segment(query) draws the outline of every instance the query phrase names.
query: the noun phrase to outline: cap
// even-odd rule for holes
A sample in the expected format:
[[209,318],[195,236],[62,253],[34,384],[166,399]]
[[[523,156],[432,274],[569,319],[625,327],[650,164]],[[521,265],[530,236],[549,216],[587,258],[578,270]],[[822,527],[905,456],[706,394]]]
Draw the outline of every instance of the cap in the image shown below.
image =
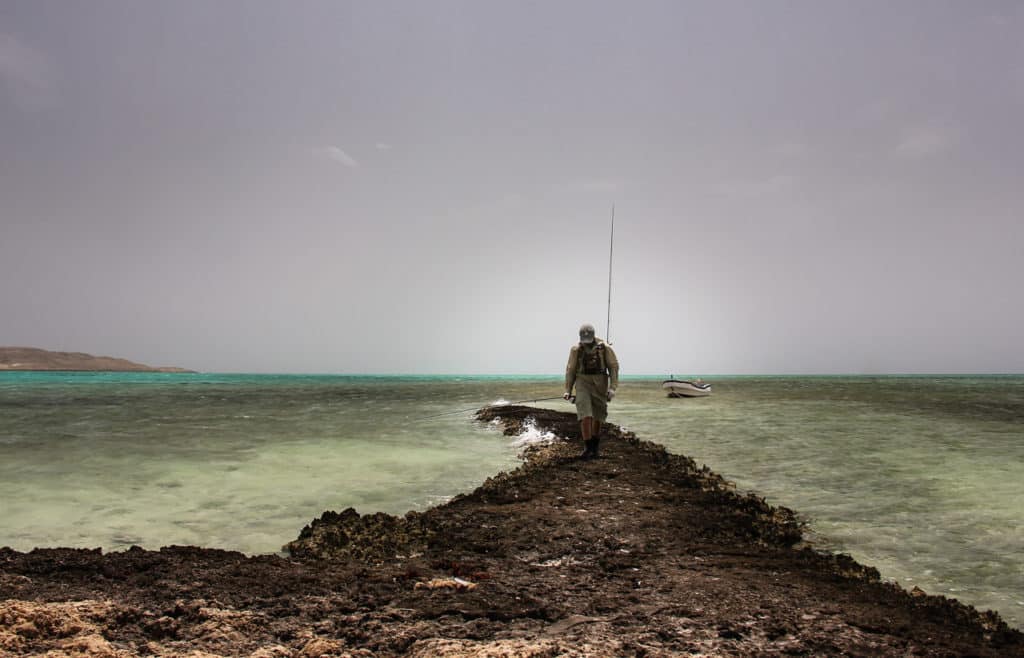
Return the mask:
[[579,330],[580,342],[587,344],[593,343],[595,340],[595,328],[589,324],[583,324]]

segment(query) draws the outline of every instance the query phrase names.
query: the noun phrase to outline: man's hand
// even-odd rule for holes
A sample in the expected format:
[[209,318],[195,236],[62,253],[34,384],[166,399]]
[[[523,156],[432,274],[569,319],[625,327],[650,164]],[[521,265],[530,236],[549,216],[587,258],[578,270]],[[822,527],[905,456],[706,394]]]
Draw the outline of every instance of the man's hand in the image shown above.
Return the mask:
[[607,400],[610,401],[615,397],[616,391],[615,389],[609,388],[607,391]]
[[567,392],[565,394],[564,392],[563,399],[566,400],[570,400],[573,398],[572,397],[571,393]]

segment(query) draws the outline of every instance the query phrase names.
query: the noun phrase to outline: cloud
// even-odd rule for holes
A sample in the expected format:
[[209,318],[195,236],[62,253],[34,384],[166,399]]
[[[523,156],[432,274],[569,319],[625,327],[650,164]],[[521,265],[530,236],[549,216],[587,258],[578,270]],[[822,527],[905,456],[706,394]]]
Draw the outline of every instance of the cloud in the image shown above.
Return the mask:
[[589,180],[581,182],[582,189],[589,192],[619,192],[622,186],[619,181],[611,180]]
[[353,168],[359,167],[359,163],[352,157],[339,147],[331,145],[331,146],[320,147],[313,149],[315,155],[329,159],[346,167]]
[[386,143],[380,142],[378,142],[375,146],[377,150],[386,151],[391,149],[392,147],[391,145]]
[[573,192],[602,193],[619,193],[624,187],[624,181],[609,179],[578,179],[558,186]]
[[932,122],[924,122],[904,129],[895,148],[896,155],[907,158],[926,158],[938,155],[950,149],[955,144],[955,137],[951,131],[940,127]]
[[0,33],[0,86],[7,89],[14,101],[28,109],[35,109],[49,104],[53,100],[55,89],[53,70],[49,61],[43,53],[28,46],[11,34]]
[[798,159],[807,157],[811,152],[810,146],[805,143],[799,142],[788,142],[777,145],[774,150],[776,154],[784,158]]
[[360,165],[356,161],[343,150],[337,146],[324,146],[317,149],[318,154],[329,160],[332,160],[340,165],[354,169]]
[[896,110],[895,104],[891,99],[881,98],[872,101],[860,107],[857,112],[859,116],[871,122],[875,122],[887,120],[893,115]]
[[1010,25],[1011,21],[1006,15],[1000,14],[992,14],[983,17],[982,24],[995,28],[1000,29]]
[[1018,4],[1002,7],[1000,12],[984,15],[980,19],[982,25],[997,30],[1007,30],[1014,29],[1021,20],[1024,20],[1024,8]]
[[722,181],[712,184],[707,188],[712,195],[734,198],[761,198],[786,193],[793,189],[799,181],[798,177],[787,174],[779,174],[761,179],[739,180],[730,180]]

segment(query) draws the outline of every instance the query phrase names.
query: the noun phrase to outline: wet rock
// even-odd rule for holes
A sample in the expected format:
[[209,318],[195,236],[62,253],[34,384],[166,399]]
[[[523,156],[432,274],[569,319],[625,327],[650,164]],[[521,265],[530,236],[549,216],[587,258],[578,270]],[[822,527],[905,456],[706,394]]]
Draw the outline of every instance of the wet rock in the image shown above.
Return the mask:
[[422,515],[412,512],[401,518],[382,513],[361,516],[351,507],[339,513],[328,511],[303,529],[297,539],[282,547],[294,557],[306,559],[347,557],[367,561],[393,559],[396,555],[416,552],[425,546],[432,532],[429,526],[423,523]]
[[342,656],[346,654],[343,643],[339,641],[323,638],[315,638],[307,643],[301,650],[298,655],[301,658],[325,658]]

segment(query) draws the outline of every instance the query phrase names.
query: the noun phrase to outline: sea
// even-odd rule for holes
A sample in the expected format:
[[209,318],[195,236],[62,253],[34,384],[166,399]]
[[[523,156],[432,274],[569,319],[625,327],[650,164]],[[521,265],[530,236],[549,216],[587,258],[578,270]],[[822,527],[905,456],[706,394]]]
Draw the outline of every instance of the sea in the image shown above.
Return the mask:
[[[474,411],[484,405],[522,402],[569,411],[561,395],[561,377],[262,375],[222,374],[5,372],[0,373],[0,545],[23,551],[55,546],[124,550],[131,546],[202,545],[259,554],[276,553],[324,510],[399,513],[425,509],[478,486],[489,476],[518,466],[523,445],[552,438],[535,428],[509,438],[495,426],[474,421]],[[706,398],[668,399],[661,388],[662,377],[624,377],[608,420],[710,467],[738,487],[795,510],[807,524],[807,538],[819,549],[846,553],[906,588],[916,587],[997,612],[1014,627],[1024,625],[1024,376],[705,376],[714,393]]]

